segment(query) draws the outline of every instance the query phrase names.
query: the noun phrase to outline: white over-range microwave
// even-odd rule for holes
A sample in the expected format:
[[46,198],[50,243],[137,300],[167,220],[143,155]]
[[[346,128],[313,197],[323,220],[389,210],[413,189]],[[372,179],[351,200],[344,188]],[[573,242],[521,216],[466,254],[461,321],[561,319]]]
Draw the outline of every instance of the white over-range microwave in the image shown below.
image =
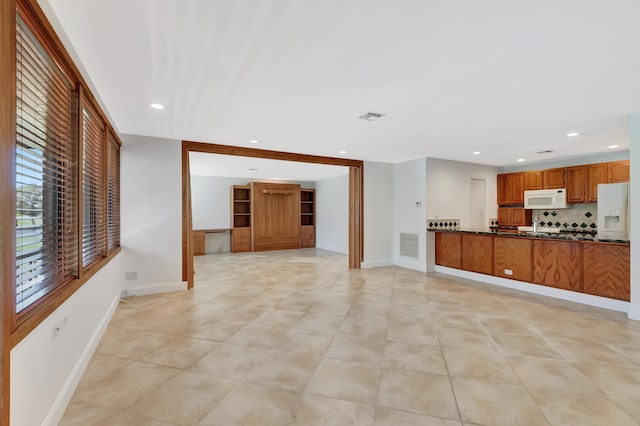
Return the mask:
[[524,191],[524,205],[525,209],[556,209],[567,208],[566,189],[562,188],[563,189],[554,189],[532,190]]

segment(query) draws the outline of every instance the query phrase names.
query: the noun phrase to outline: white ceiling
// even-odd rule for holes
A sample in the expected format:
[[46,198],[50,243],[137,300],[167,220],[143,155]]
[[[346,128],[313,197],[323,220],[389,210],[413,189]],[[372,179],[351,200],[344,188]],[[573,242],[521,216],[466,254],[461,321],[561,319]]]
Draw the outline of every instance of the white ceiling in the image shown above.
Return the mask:
[[[54,11],[120,132],[134,134],[247,146],[250,139],[260,139],[259,148],[387,162],[396,162],[427,156],[497,165],[512,165],[517,158],[540,160],[535,151],[554,150],[546,159],[604,152],[611,143],[629,148],[626,113],[640,109],[640,2],[636,0],[542,0],[525,2],[508,0],[465,1],[457,0],[241,0],[40,0]],[[369,110],[387,114],[380,121],[370,123],[356,118]],[[167,105],[163,112],[148,108],[153,101]],[[582,135],[568,140],[564,135],[573,130]]]
[[190,175],[205,176],[227,177],[269,180],[288,180],[313,182],[350,173],[348,167],[305,163],[234,156],[190,152]]

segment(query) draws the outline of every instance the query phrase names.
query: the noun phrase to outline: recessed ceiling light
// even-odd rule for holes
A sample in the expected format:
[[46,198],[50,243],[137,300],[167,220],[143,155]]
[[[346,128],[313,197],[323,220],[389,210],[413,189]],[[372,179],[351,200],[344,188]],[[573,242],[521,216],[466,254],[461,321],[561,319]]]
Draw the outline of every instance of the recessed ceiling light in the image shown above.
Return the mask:
[[341,154],[345,154],[348,152],[346,150],[342,150],[338,152]]
[[160,110],[164,109],[164,106],[161,104],[157,103],[153,103],[149,105],[151,106],[150,107],[154,109]]
[[517,162],[523,162],[526,160],[524,158],[521,158],[517,159]]
[[479,155],[482,153],[479,151],[475,151],[474,150],[473,155]]
[[579,136],[579,133],[575,132],[571,132],[565,135],[568,137],[574,137]]
[[610,149],[613,149],[621,147],[618,145],[611,145],[607,147]]
[[257,140],[253,139],[255,140],[250,140],[249,143],[254,144],[260,143],[259,142],[259,140]]

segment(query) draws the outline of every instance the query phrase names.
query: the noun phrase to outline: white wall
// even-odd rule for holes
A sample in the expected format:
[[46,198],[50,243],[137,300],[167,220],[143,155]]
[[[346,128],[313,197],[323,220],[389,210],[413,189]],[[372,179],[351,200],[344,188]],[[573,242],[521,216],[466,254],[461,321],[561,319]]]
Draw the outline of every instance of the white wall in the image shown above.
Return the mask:
[[[421,271],[426,271],[426,216],[425,212],[426,180],[426,159],[422,158],[401,163],[394,164],[393,173],[393,186],[394,222],[393,242],[394,264],[400,266]],[[406,233],[419,234],[419,255],[418,259],[400,255],[400,233]]]
[[323,249],[346,254],[348,253],[349,204],[349,175],[345,174],[337,177],[316,181],[315,186],[316,201],[315,205],[316,209],[316,247]]
[[193,176],[192,174],[191,179],[192,203],[192,211],[193,229],[218,229],[231,227],[230,208],[230,189],[231,185],[244,185],[249,181],[245,178],[229,178],[206,176]]
[[461,228],[470,227],[471,223],[470,210],[470,179],[475,178],[485,180],[485,225],[488,229],[490,224],[489,219],[497,217],[497,180],[498,168],[496,167],[431,158],[427,158],[426,177],[427,196],[426,201],[426,213],[427,219],[438,217],[460,219]]
[[122,135],[123,144],[121,154],[121,209],[122,231],[121,243],[124,256],[122,262],[122,278],[125,272],[137,272],[137,280],[124,282],[123,289],[130,293],[137,294],[184,289],[187,284],[182,282],[182,250],[181,141],[128,135]]
[[[108,264],[99,271],[35,329],[10,351],[10,412],[12,425],[54,425],[58,423],[118,303],[120,292],[120,265],[123,255],[119,254]],[[62,331],[54,338],[53,330],[56,325],[62,325]]]
[[640,218],[640,191],[634,185],[640,181],[640,111],[630,114],[630,132],[631,188],[630,192],[631,204],[631,234],[630,239],[633,243],[631,245],[631,302],[628,315],[630,319],[640,320]]
[[364,260],[361,264],[363,268],[392,265],[394,261],[394,175],[394,164],[371,162],[364,162],[364,181],[363,185],[364,199]]

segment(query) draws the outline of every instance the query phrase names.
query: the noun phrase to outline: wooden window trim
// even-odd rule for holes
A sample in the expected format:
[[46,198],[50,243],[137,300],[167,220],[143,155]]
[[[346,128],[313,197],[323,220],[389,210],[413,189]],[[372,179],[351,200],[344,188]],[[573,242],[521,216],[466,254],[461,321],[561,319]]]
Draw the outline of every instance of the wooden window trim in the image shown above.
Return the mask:
[[[8,320],[4,323],[6,330],[5,347],[9,350],[15,346],[120,252],[120,245],[112,250],[104,256],[86,267],[82,266],[81,251],[81,214],[82,167],[80,162],[76,171],[77,175],[76,196],[77,209],[75,231],[80,247],[78,262],[78,277],[65,282],[16,315],[15,298],[15,255],[3,259],[3,295],[11,296],[3,300],[3,316]],[[10,0],[1,2],[3,7],[8,6],[11,24],[10,28],[2,31],[11,31],[12,40],[15,47],[16,13],[17,11],[58,67],[78,88],[78,104],[75,112],[78,116],[75,123],[77,134],[77,152],[81,159],[82,151],[82,119],[81,115],[83,102],[101,120],[103,127],[103,154],[109,132],[120,147],[123,144],[93,95],[78,69],[41,9],[35,0]],[[3,123],[0,132],[10,134],[10,146],[4,147],[2,162],[14,165],[8,168],[10,183],[15,188],[15,114],[7,114],[11,116],[10,124]],[[15,224],[15,190],[9,200],[3,198],[3,223]],[[3,230],[3,245],[10,246],[6,252],[10,253],[15,250],[15,227],[6,226]],[[9,66],[15,82],[16,58],[14,47]],[[15,83],[10,96],[10,105],[16,105]],[[106,191],[107,173],[103,173],[102,181]],[[3,387],[8,381],[8,375],[3,377]],[[6,358],[3,367],[7,369],[8,359]],[[105,220],[103,227],[106,234],[107,224]],[[8,214],[8,220],[4,221]]]
[[364,163],[360,160],[347,159],[286,152],[206,143],[183,140],[182,145],[182,280],[187,282],[188,288],[193,288],[194,282],[191,193],[190,187],[189,152],[196,152],[290,161],[343,166],[349,166],[349,269],[359,269],[364,258],[364,194],[363,190],[364,176]]

